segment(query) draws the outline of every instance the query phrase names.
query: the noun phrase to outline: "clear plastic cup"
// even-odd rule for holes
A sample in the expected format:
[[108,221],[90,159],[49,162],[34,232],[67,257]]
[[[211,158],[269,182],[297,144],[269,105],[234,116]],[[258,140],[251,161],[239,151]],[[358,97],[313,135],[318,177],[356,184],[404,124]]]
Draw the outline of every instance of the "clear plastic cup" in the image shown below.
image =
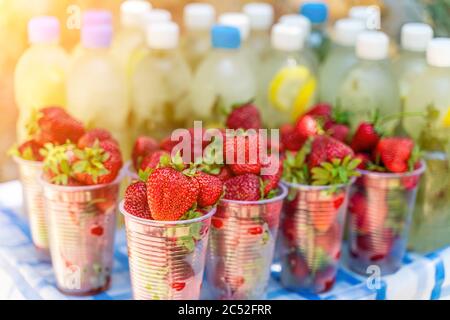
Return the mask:
[[367,272],[373,273],[375,267],[381,276],[396,272],[401,267],[407,244],[407,238],[415,205],[417,191],[420,179],[426,168],[425,162],[422,162],[417,170],[400,174],[390,173],[382,173],[360,170],[361,176],[356,183],[349,204],[349,246],[348,265],[350,269],[360,274],[367,275]]
[[134,300],[199,300],[203,277],[207,244],[211,218],[217,210],[214,208],[203,216],[192,220],[176,221],[158,221],[139,218],[128,213],[121,202],[120,208],[125,220],[131,281]]
[[335,283],[339,260],[341,255],[341,248],[350,188],[354,180],[348,184],[329,186],[314,186],[286,183],[289,189],[289,193],[284,205],[280,229],[280,240],[281,282],[282,286],[293,291],[318,294],[330,290]]
[[239,300],[246,299],[263,299],[270,276],[270,271],[279,224],[279,219],[282,208],[283,201],[287,194],[287,188],[280,185],[279,195],[271,199],[259,201],[237,201],[223,199],[219,202],[216,215],[212,219],[210,242],[207,257],[206,275],[208,298],[228,300],[235,299]]
[[55,274],[58,289],[65,294],[81,296],[96,294],[105,290],[110,287],[113,260],[114,238],[116,226],[117,205],[119,197],[119,190],[122,174],[114,182],[107,184],[75,187],[54,185],[41,180],[43,188],[50,240],[50,245],[53,267]]
[[20,179],[23,189],[23,201],[25,210],[28,218],[32,239],[36,249],[38,257],[42,260],[46,261],[50,261],[50,255],[47,223],[45,213],[42,187],[39,181],[42,174],[42,162],[25,160],[15,156],[14,161],[18,164]]

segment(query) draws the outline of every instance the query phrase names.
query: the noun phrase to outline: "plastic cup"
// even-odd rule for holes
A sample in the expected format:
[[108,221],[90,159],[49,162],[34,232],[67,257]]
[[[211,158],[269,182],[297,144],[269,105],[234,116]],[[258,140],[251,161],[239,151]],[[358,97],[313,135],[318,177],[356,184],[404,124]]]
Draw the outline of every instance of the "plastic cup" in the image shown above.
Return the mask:
[[132,289],[134,299],[139,300],[195,300],[199,299],[203,276],[210,223],[216,209],[214,208],[200,218],[180,221],[160,221],[143,219],[132,215],[125,210],[122,201],[120,209],[125,218],[125,222]]
[[417,191],[421,176],[427,167],[423,161],[419,168],[412,172],[398,174],[392,173],[382,173],[360,170],[361,176],[356,183],[349,205],[350,218],[349,223],[349,248],[348,265],[351,270],[364,275],[371,274],[375,271],[382,276],[396,272],[401,266],[406,250],[408,233],[415,204]]
[[212,219],[210,242],[207,257],[206,273],[208,298],[229,300],[234,299],[263,299],[270,276],[270,271],[283,201],[287,194],[286,186],[280,186],[279,195],[271,199],[259,201],[237,201],[223,199],[219,202],[216,215]]
[[49,231],[52,262],[58,289],[65,294],[81,296],[97,294],[109,288],[111,280],[113,257],[114,237],[116,226],[117,204],[119,196],[119,187],[122,178],[120,174],[116,181],[108,184],[75,187],[67,186],[59,186],[42,181]]
[[289,193],[284,205],[280,229],[280,240],[281,282],[282,286],[289,290],[316,294],[325,292],[331,289],[335,283],[339,260],[341,255],[342,240],[349,197],[350,187],[354,181],[348,184],[329,186],[314,186],[286,183],[289,189]]
[[50,255],[48,233],[47,223],[45,213],[42,187],[39,181],[42,174],[42,162],[25,160],[15,156],[14,160],[18,164],[20,179],[23,189],[23,202],[28,218],[32,239],[36,249],[39,258],[46,261],[50,261]]

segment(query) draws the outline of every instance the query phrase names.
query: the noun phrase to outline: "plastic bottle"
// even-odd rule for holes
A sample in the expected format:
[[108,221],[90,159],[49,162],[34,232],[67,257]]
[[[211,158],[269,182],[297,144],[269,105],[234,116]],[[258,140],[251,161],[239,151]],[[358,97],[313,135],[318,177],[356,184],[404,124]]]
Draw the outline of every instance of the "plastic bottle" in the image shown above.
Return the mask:
[[248,42],[250,47],[259,57],[260,61],[264,61],[269,57],[271,48],[270,43],[270,29],[272,26],[274,19],[274,12],[273,8],[270,4],[258,2],[246,4],[243,8],[243,12],[248,16],[250,23],[250,36]]
[[210,30],[215,21],[215,10],[213,6],[209,4],[199,3],[192,3],[184,6],[184,16],[185,34],[182,40],[182,51],[186,60],[191,68],[191,70],[195,70],[211,49],[211,45]]
[[[398,85],[397,81],[392,71],[392,67],[388,58],[389,42],[388,38],[384,33],[376,31],[364,31],[358,35],[356,46],[356,55],[359,61],[351,68],[342,82],[338,92],[337,101],[343,109],[352,112],[353,115],[351,124],[354,129],[362,120],[367,120],[369,115],[373,115],[374,112],[378,111],[381,117],[400,113],[400,99]],[[388,130],[394,128],[397,123],[396,121],[390,121],[386,128]]]
[[320,100],[335,105],[336,103],[336,97],[341,83],[352,66],[357,63],[358,60],[355,54],[355,45],[358,34],[366,29],[364,23],[359,20],[351,19],[341,19],[336,22],[334,28],[334,39],[330,51],[320,69],[319,80]]
[[265,123],[268,127],[279,127],[283,124],[293,122],[311,106],[315,102],[316,94],[316,78],[308,61],[301,53],[304,43],[304,36],[301,29],[292,25],[276,24],[272,30],[271,43],[275,52],[269,60],[264,64],[259,90],[257,104],[261,106],[263,119]]
[[320,2],[304,2],[300,8],[300,14],[305,16],[310,20],[312,27],[310,36],[308,40],[309,42],[309,46],[314,49],[320,61],[324,60],[328,52],[330,42],[326,30],[327,23],[328,17],[328,7],[326,3]]
[[191,103],[194,113],[193,115],[196,119],[206,121],[210,124],[216,124],[222,120],[224,112],[230,112],[233,105],[250,101],[256,97],[256,84],[254,75],[247,61],[241,52],[240,32],[237,28],[223,25],[217,25],[213,27],[211,32],[213,49],[206,58],[200,65],[196,72],[191,90]]
[[126,82],[123,71],[109,52],[112,39],[112,25],[101,25],[99,26],[85,26],[82,30],[81,36],[83,52],[71,66],[68,77],[67,84],[68,111],[74,116],[82,121],[88,128],[98,127],[108,129],[119,142],[124,155],[130,154],[131,144],[130,132],[128,128],[128,121],[129,111]]
[[42,16],[31,19],[28,25],[28,38],[31,46],[26,50],[20,58],[16,66],[14,78],[15,99],[19,110],[19,115],[17,125],[17,140],[22,143],[27,137],[27,132],[25,127],[33,111],[48,106],[66,106],[66,95],[65,90],[66,84],[67,70],[69,62],[69,58],[66,52],[59,46],[60,26],[59,21],[54,17],[46,16]]
[[370,6],[354,6],[350,8],[349,13],[349,18],[355,19],[359,20],[365,24],[365,28],[369,30],[379,30],[381,27],[381,15],[380,8],[375,5]]
[[428,67],[413,83],[407,97],[405,106],[406,112],[423,112],[427,116],[406,118],[404,122],[407,132],[416,138],[421,148],[425,153],[427,169],[419,188],[410,237],[410,247],[420,252],[429,252],[450,245],[450,38],[435,38],[428,44],[427,55]]
[[132,126],[137,129],[139,134],[151,135],[157,138],[162,138],[176,128],[185,126],[187,117],[191,112],[188,102],[188,95],[192,77],[189,67],[178,49],[179,41],[179,28],[175,23],[171,22],[149,25],[147,33],[147,44],[149,49],[137,65],[132,76],[131,84],[132,102]]

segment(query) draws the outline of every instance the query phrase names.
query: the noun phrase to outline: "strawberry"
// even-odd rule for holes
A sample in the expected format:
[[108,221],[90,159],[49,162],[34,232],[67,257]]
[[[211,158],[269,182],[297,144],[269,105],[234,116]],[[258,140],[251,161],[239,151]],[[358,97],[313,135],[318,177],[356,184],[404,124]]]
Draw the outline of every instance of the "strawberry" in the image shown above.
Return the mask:
[[290,124],[284,124],[280,129],[280,137],[282,146],[285,150],[296,151],[300,150],[304,142],[300,137],[297,132],[296,127]]
[[314,116],[310,115],[305,115],[300,118],[299,119],[296,124],[296,130],[298,137],[302,142],[302,144],[310,137],[312,137],[318,135],[321,131],[321,129],[317,119]]
[[314,280],[314,291],[317,293],[323,293],[329,291],[333,286],[336,280],[336,276],[337,268],[332,265],[330,265],[323,270],[319,270],[316,274]]
[[222,194],[223,190],[223,185],[222,181],[218,178],[212,175],[207,174],[202,172],[200,172],[193,177],[198,182],[199,186],[199,192],[197,202],[200,207],[208,207],[214,205],[220,198]]
[[156,169],[160,163],[162,157],[167,157],[167,159],[170,159],[170,155],[167,151],[159,150],[152,153],[151,153],[144,157],[140,165],[140,169],[142,170],[146,170],[148,168]]
[[346,142],[350,131],[349,127],[343,124],[332,124],[328,126],[327,125],[326,129],[330,136],[342,142]]
[[159,150],[159,146],[157,141],[150,137],[143,136],[139,136],[141,137],[138,137],[134,145],[131,156],[134,168],[137,170],[141,167],[141,163],[145,157],[158,150]]
[[352,255],[357,257],[360,255],[367,256],[371,262],[376,262],[386,258],[391,252],[392,246],[394,245],[395,239],[393,233],[390,229],[383,229],[382,231],[375,233],[364,235],[356,235],[356,241],[352,242],[351,247],[351,251]]
[[324,233],[318,234],[314,237],[315,246],[322,248],[326,252],[328,256],[333,258],[334,260],[338,260],[340,256],[342,234],[341,229],[338,221],[334,221],[330,228]]
[[305,260],[300,253],[294,251],[290,253],[289,253],[286,258],[287,260],[287,264],[292,275],[299,280],[303,279],[309,276],[309,271],[308,266]]
[[230,162],[229,167],[235,175],[240,175],[249,173],[259,175],[261,170],[262,165],[259,153],[259,149],[260,147],[258,137],[257,135],[252,135],[240,136],[236,135],[236,136],[226,139],[225,147],[226,157],[225,161]]
[[263,233],[263,228],[260,226],[256,226],[258,227],[252,227],[248,228],[247,233],[250,235],[259,235]]
[[212,218],[211,223],[213,227],[217,229],[221,229],[223,226],[223,220],[221,218],[213,217]]
[[95,236],[102,236],[104,232],[104,228],[102,226],[98,225],[93,225],[90,230],[91,234]]
[[108,131],[104,129],[103,129],[98,128],[87,131],[78,141],[78,145],[77,143],[78,148],[83,149],[86,147],[91,147],[94,145],[95,141],[103,141],[108,140],[114,143],[118,146],[119,146],[118,142],[113,138],[109,131]]
[[223,182],[224,182],[229,179],[233,177],[233,174],[231,170],[228,166],[223,166],[220,170],[219,174],[216,176]]
[[225,182],[225,199],[233,200],[250,201],[256,201],[261,198],[260,185],[260,179],[257,175],[251,174],[242,174],[244,175],[237,176],[230,179]]
[[[178,139],[173,141],[171,135],[162,140],[160,144],[160,149],[164,150],[170,153],[172,153],[174,147],[181,143],[179,142],[186,141],[184,142],[191,141],[191,157],[189,162],[195,162],[195,155],[197,154],[201,156],[203,151],[210,143],[210,142],[204,139],[205,129],[201,129],[203,130],[195,135],[195,128],[190,128],[181,135]],[[184,157],[183,150],[181,150],[180,155]]]
[[377,145],[380,139],[380,136],[376,129],[374,124],[366,122],[362,122],[358,127],[354,135],[350,145],[353,150],[357,153],[362,152],[371,152]]
[[[277,189],[283,173],[283,162],[280,158],[279,160],[279,164],[278,168],[273,174],[265,175],[261,175],[264,187],[264,197],[268,196],[271,191]],[[273,154],[269,156],[269,162],[263,166],[267,168],[269,167],[271,162],[274,161],[273,158],[278,156],[277,154]]]
[[312,116],[316,118],[321,118],[325,123],[326,121],[326,120],[330,119],[332,114],[332,106],[326,103],[318,103],[313,107],[306,113],[304,114],[307,115]]
[[393,137],[391,138],[385,138],[381,139],[376,147],[375,153],[377,158],[378,156],[384,165],[390,172],[397,173],[402,173],[408,171],[409,167],[409,161],[411,157],[414,147],[414,142],[408,138]]
[[34,161],[43,161],[44,157],[40,152],[42,145],[32,139],[21,144],[17,149],[17,156],[25,160]]
[[361,162],[358,166],[357,168],[360,169],[365,170],[369,164],[371,160],[370,156],[368,154],[364,153],[358,153],[355,155],[355,159],[359,159]]
[[129,213],[137,217],[151,220],[152,218],[148,203],[147,196],[147,192],[146,183],[141,181],[137,181],[139,182],[135,182],[128,186],[125,192],[124,209]]
[[342,194],[338,194],[328,201],[312,201],[308,204],[308,208],[311,212],[311,220],[314,227],[317,231],[322,232],[327,232],[334,223],[344,200],[344,196]]
[[197,200],[199,192],[199,185],[195,180],[186,176],[182,173],[172,168],[167,167],[165,168],[158,168],[153,171],[147,182],[147,195],[149,207],[153,218],[156,220],[169,221],[178,221],[187,211],[193,207]]
[[308,157],[308,165],[310,169],[316,167],[320,166],[324,162],[330,162],[334,159],[343,159],[347,156],[353,156],[353,150],[345,144],[331,137],[325,136],[316,136],[313,141],[311,149],[311,152]]
[[250,103],[234,108],[232,112],[228,116],[226,123],[226,127],[230,129],[242,129],[246,130],[251,129],[259,129],[262,127],[261,122],[261,118],[259,110],[255,105]]

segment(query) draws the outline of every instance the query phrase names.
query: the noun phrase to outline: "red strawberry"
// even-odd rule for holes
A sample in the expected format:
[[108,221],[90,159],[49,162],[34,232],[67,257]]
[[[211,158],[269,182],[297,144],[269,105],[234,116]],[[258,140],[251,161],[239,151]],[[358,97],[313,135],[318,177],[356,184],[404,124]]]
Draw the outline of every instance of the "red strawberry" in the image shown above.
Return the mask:
[[222,181],[218,178],[214,176],[201,172],[200,172],[193,178],[198,182],[199,186],[199,192],[197,200],[199,207],[208,207],[214,205],[218,201],[222,194],[223,190],[223,185]]
[[353,155],[352,149],[345,144],[331,137],[325,136],[316,136],[313,141],[311,149],[311,152],[308,157],[308,164],[309,168],[313,168],[319,166],[324,162],[330,162],[334,159],[342,159],[349,155]]
[[170,160],[170,155],[167,151],[159,150],[154,152],[153,152],[144,157],[140,165],[140,169],[145,170],[148,168],[156,169],[160,162],[162,156],[167,156]]
[[236,108],[230,113],[227,119],[226,123],[226,127],[232,129],[242,129],[246,130],[251,129],[261,129],[261,118],[260,113],[258,109],[255,105],[249,103]]
[[90,229],[92,235],[97,236],[102,236],[104,232],[104,231],[103,227],[98,225],[95,225],[91,227],[91,231]]
[[233,174],[231,170],[228,166],[223,166],[220,171],[220,173],[216,176],[223,182],[224,182],[229,179],[233,177]]
[[288,264],[291,274],[300,280],[309,276],[309,271],[307,263],[301,255],[301,254],[294,251],[288,254],[287,259]]
[[314,279],[314,283],[315,291],[318,293],[323,293],[330,290],[333,286],[336,280],[336,276],[337,268],[332,265],[330,265],[323,270],[319,270],[316,275]]
[[341,244],[342,236],[341,227],[338,221],[334,221],[332,225],[327,232],[320,234],[316,234],[314,241],[316,247],[319,247],[325,250],[329,256],[333,258],[334,260],[338,260],[340,256]]
[[260,226],[256,226],[258,227],[252,227],[247,230],[247,233],[251,235],[259,235],[263,233],[263,228]]
[[304,115],[308,115],[312,116],[316,118],[322,118],[323,121],[326,122],[326,120],[330,119],[332,114],[332,106],[326,103],[318,103]]
[[[279,187],[278,186],[282,176],[283,172],[283,163],[281,159],[279,159],[279,164],[278,168],[275,173],[268,175],[261,175],[261,177],[263,181],[265,186],[264,189],[264,195],[266,196],[268,195],[270,191],[274,190]],[[271,162],[272,162],[274,157],[278,157],[278,154],[273,154],[269,156],[269,162],[263,167],[267,168],[269,167]]]
[[297,135],[302,142],[303,143],[310,137],[316,136],[321,131],[320,126],[316,118],[310,115],[304,115],[297,121],[296,126]]
[[148,203],[147,196],[147,192],[146,183],[142,182],[143,181],[138,181],[128,186],[125,192],[124,203],[124,209],[129,213],[137,217],[145,219],[152,219]]
[[370,156],[364,153],[358,153],[355,155],[355,159],[357,159],[361,160],[361,162],[358,166],[358,169],[362,169],[363,170],[367,169],[367,166],[370,162],[371,161]]
[[284,124],[280,129],[280,137],[282,146],[285,150],[296,151],[300,150],[304,142],[300,137],[297,132],[296,127],[290,124]]
[[343,194],[337,194],[335,198],[328,201],[311,201],[308,205],[308,209],[312,212],[311,217],[312,224],[313,224],[315,229],[320,232],[327,232],[334,223],[344,200]]
[[197,200],[199,192],[199,185],[195,180],[186,176],[182,173],[172,168],[159,168],[154,170],[147,181],[147,195],[149,207],[153,218],[156,220],[169,221],[177,221],[194,205]]
[[233,200],[250,201],[256,201],[261,198],[260,185],[260,179],[257,175],[251,174],[245,174],[243,175],[237,176],[230,179],[225,182],[225,199]]
[[221,218],[213,217],[211,221],[212,226],[217,229],[221,229],[223,226],[223,220]]
[[364,235],[357,235],[356,241],[352,243],[351,247],[351,251],[354,256],[364,255],[368,257],[372,262],[376,262],[381,260],[385,258],[389,255],[394,244],[394,236],[393,232],[389,229],[383,229],[382,231],[375,233]]
[[108,140],[114,143],[118,146],[119,145],[117,141],[113,138],[109,131],[108,131],[104,129],[97,128],[88,131],[79,139],[78,144],[78,148],[82,149],[93,146],[96,141],[103,141]]
[[38,128],[36,132],[32,133],[36,141],[42,145],[46,143],[63,144],[68,140],[75,143],[84,135],[85,131],[84,127],[81,122],[78,121],[72,117],[63,109],[55,107],[48,108],[45,108],[39,111],[39,116],[37,123]]
[[326,128],[328,133],[330,134],[330,136],[342,142],[346,142],[350,131],[350,128],[347,126],[343,124],[332,124]]
[[259,175],[262,167],[261,161],[259,153],[259,146],[258,135],[253,135],[249,136],[235,136],[230,139],[226,139],[225,149],[227,162],[232,161],[228,164],[230,168],[235,175],[240,175],[248,173]]
[[[201,129],[203,130],[195,135],[195,128],[190,128],[181,135],[178,139],[173,141],[171,136],[167,137],[161,141],[160,146],[161,149],[166,151],[172,153],[174,147],[178,145],[182,141],[191,141],[191,158],[189,162],[194,162],[196,154],[202,157],[202,152],[211,142],[204,140],[205,129]],[[183,150],[182,149],[180,153],[184,157]]]
[[408,162],[411,156],[414,147],[414,143],[411,139],[407,138],[394,137],[392,138],[385,138],[381,139],[376,147],[376,156],[379,156],[382,162],[387,169],[392,172],[397,173],[402,173],[408,171],[409,167]]
[[366,122],[362,122],[358,127],[353,138],[351,143],[351,147],[356,153],[363,152],[371,152],[377,145],[380,139],[380,135],[377,132],[374,125],[371,123]]
[[18,148],[19,157],[25,160],[34,161],[43,161],[44,157],[40,154],[40,149],[43,147],[39,143],[33,140],[29,140],[20,145]]
[[104,151],[110,155],[108,159],[104,163],[105,168],[110,172],[105,175],[99,177],[99,183],[104,184],[109,183],[114,181],[118,175],[122,167],[123,163],[122,156],[120,150],[115,143],[109,140],[100,142],[100,146]]
[[355,220],[354,221],[359,232],[365,233],[370,232],[370,226],[367,222],[367,201],[364,195],[360,192],[356,192],[351,198],[349,202],[349,211],[353,216]]
[[175,282],[173,283],[172,284],[172,288],[176,290],[177,291],[181,291],[185,288],[186,284],[185,282]]
[[144,158],[154,152],[158,150],[159,148],[158,142],[152,138],[151,137],[141,136],[142,137],[138,137],[134,145],[131,157],[132,159],[134,168],[137,170],[141,167],[141,163]]

